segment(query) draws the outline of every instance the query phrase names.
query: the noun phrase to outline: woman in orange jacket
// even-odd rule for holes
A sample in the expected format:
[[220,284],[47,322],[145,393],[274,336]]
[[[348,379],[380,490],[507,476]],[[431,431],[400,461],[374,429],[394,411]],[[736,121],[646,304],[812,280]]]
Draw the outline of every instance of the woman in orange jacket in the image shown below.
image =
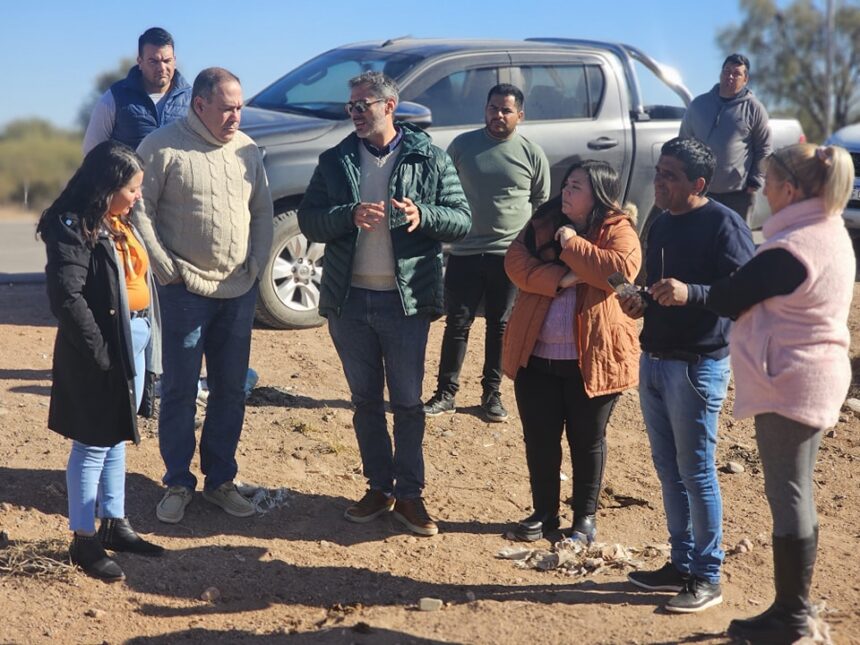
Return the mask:
[[595,517],[606,457],[605,428],[619,392],[638,385],[639,344],[636,323],[623,314],[607,278],[617,271],[632,281],[641,266],[641,250],[634,224],[635,207],[620,207],[621,187],[617,172],[605,162],[588,160],[572,165],[565,177],[561,195],[542,205],[510,247],[505,258],[505,270],[519,290],[503,341],[503,372],[514,380],[516,399],[523,427],[534,512],[513,528],[515,538],[531,542],[559,529],[561,436],[565,430],[573,461],[573,538],[591,542],[596,535]]

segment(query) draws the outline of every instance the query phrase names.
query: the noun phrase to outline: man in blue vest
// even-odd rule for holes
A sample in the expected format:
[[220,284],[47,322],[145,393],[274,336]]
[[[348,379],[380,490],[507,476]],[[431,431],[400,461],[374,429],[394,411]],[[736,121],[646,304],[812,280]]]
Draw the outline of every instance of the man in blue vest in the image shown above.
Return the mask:
[[103,94],[93,111],[84,137],[83,148],[84,155],[99,143],[113,138],[135,149],[146,135],[164,125],[186,116],[190,104],[191,87],[176,69],[173,38],[165,29],[154,27],[147,30],[139,37],[137,65],[130,69],[126,78],[115,83]]

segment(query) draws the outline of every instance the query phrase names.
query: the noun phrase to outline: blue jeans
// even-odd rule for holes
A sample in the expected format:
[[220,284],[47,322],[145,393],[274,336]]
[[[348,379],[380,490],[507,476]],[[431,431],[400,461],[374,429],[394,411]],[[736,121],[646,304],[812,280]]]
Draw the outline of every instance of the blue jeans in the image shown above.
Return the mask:
[[[370,488],[392,494],[399,499],[420,498],[424,485],[423,441],[425,421],[421,396],[424,371],[425,352],[429,329],[429,318],[425,316],[406,316],[398,291],[373,291],[352,287],[340,317],[330,316],[329,331],[343,366],[355,409],[353,421],[364,470]],[[394,450],[387,429],[383,392],[386,381],[394,420]]]
[[671,545],[671,560],[677,569],[714,583],[719,582],[724,553],[721,548],[722,534],[722,505],[715,464],[718,418],[727,389],[730,371],[728,358],[718,359],[703,358],[697,363],[655,358],[643,352],[640,365],[640,402],[651,446],[653,460],[661,486]]
[[244,387],[249,360],[252,327],[258,288],[256,283],[248,292],[236,298],[220,299],[201,296],[188,291],[184,284],[158,286],[162,323],[162,358],[163,368],[159,425],[159,447],[166,471],[162,482],[168,486],[185,486],[193,491],[198,481],[189,469],[196,449],[195,428],[196,399],[202,359],[206,358],[209,393],[200,444],[201,469],[205,477],[204,488],[211,490],[234,479],[238,470],[235,455],[244,420],[245,406]]
[[[126,450],[125,441],[110,447],[99,447],[73,441],[66,472],[70,530],[91,534],[95,529],[95,514],[102,518],[125,518],[125,468]],[[145,349],[149,341],[150,333],[149,322],[142,317],[130,320],[136,376],[134,380],[136,409],[141,405],[145,367]]]

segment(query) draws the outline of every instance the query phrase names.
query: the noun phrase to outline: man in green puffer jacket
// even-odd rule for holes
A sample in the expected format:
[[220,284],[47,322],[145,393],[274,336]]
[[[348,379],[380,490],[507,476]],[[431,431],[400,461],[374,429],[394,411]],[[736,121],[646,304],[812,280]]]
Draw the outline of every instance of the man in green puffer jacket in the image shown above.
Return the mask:
[[[417,535],[436,535],[438,528],[426,510],[422,497],[424,485],[423,439],[425,423],[421,394],[429,323],[443,313],[442,243],[462,239],[471,227],[470,211],[455,169],[447,153],[431,144],[428,134],[408,124],[393,122],[399,93],[395,82],[379,72],[368,72],[350,80],[350,100],[346,105],[356,132],[322,154],[298,212],[300,228],[310,241],[326,243],[321,284],[320,313],[328,318],[329,330],[343,366],[355,408],[353,420],[368,486],[365,496],[345,511],[345,519],[362,524],[393,510],[395,518]],[[383,391],[386,380],[394,419],[394,449],[386,425]]]

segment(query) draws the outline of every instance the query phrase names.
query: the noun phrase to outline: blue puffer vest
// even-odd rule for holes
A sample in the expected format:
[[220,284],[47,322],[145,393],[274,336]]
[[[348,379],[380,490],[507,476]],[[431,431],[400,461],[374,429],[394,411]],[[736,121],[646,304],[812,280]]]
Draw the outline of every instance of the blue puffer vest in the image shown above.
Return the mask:
[[126,144],[135,149],[147,134],[164,125],[185,117],[191,102],[191,87],[176,70],[170,90],[156,107],[143,86],[142,75],[137,65],[130,69],[126,78],[113,84],[110,89],[116,105],[115,122],[111,138]]

